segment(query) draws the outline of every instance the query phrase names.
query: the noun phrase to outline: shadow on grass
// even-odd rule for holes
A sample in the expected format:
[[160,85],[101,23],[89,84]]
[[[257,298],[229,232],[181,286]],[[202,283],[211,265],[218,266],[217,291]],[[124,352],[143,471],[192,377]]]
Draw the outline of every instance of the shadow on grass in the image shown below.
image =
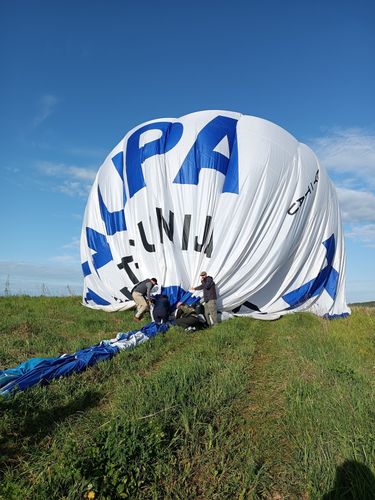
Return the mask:
[[22,446],[19,444],[26,442],[30,445],[36,445],[52,432],[54,428],[68,418],[81,413],[90,408],[97,406],[102,398],[101,392],[88,390],[82,394],[64,405],[56,406],[46,409],[34,409],[25,415],[23,406],[12,408],[12,418],[15,423],[15,427],[9,432],[2,436],[0,440],[0,464],[5,462],[14,460],[18,461],[18,457],[22,454]]
[[322,497],[322,500],[375,500],[375,477],[371,470],[365,465],[359,462],[347,460],[341,466],[337,467],[335,481],[333,489]]

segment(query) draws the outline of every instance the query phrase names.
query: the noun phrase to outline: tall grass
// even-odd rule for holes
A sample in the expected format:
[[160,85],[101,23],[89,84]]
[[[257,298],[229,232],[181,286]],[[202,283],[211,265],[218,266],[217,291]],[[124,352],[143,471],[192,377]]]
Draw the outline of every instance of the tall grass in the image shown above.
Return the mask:
[[[262,322],[241,318],[228,321],[206,331],[189,334],[175,328],[130,352],[122,352],[110,361],[101,363],[83,373],[53,382],[48,387],[37,387],[0,401],[1,477],[0,495],[4,498],[84,498],[88,496],[103,499],[126,498],[281,498],[374,498],[375,429],[374,366],[375,342],[374,309],[356,307],[351,318],[331,322],[305,314],[291,315],[275,322]],[[32,356],[54,356],[61,352],[71,352],[134,327],[131,312],[108,314],[83,308],[76,297],[52,298],[5,297],[0,300],[1,368],[9,368]]]

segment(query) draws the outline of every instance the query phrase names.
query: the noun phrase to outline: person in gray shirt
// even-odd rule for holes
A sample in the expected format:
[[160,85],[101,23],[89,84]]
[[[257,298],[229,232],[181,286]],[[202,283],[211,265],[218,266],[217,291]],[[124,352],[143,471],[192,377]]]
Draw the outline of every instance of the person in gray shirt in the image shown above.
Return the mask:
[[140,322],[143,315],[149,308],[151,301],[151,291],[154,286],[157,285],[157,278],[150,278],[152,279],[147,279],[140,282],[132,289],[132,297],[136,305],[136,311],[135,315],[133,319],[138,322]]
[[214,281],[212,277],[207,275],[205,271],[200,272],[201,285],[192,288],[192,290],[203,290],[203,294],[205,315],[208,325],[214,325],[218,324],[217,307],[217,299],[216,286]]

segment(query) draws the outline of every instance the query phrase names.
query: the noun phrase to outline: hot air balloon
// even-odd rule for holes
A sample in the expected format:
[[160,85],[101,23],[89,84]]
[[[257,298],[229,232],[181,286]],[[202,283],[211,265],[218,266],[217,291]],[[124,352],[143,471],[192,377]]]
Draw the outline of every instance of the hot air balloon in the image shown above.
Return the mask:
[[204,270],[215,279],[218,292],[218,309],[225,315],[249,315],[254,317],[269,318],[296,311],[309,311],[320,316],[336,317],[350,314],[345,298],[345,251],[339,207],[335,190],[325,170],[309,147],[300,143],[288,132],[267,120],[234,112],[213,110],[193,113],[182,117],[151,120],[131,129],[107,157],[99,170],[89,195],[84,217],[81,238],[81,254],[84,279],[83,303],[91,308],[115,311],[134,307],[131,292],[136,283],[154,275],[173,304],[190,295],[189,288],[199,282],[200,271]]

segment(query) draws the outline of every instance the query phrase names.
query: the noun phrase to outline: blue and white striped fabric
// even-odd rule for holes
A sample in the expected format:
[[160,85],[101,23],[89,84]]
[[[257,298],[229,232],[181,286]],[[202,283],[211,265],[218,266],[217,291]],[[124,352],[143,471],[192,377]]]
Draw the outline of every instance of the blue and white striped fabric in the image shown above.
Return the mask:
[[0,370],[0,395],[5,396],[16,390],[24,390],[38,384],[47,384],[52,380],[60,377],[67,376],[73,373],[78,373],[99,362],[110,359],[120,351],[131,349],[147,341],[159,333],[163,333],[167,331],[169,327],[168,323],[158,324],[153,322],[144,326],[139,330],[134,330],[124,333],[122,332],[117,335],[115,339],[101,341],[100,343],[84,349],[80,350],[73,354],[65,354],[61,356],[52,358],[33,358],[19,365],[15,368],[4,370]]

